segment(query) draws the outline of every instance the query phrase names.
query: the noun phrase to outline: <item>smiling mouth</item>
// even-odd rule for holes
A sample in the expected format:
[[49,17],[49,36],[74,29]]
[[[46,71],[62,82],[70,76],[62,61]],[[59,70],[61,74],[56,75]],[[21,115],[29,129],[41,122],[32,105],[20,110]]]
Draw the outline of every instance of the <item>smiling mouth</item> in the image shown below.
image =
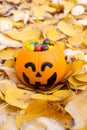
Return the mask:
[[54,72],[52,76],[47,80],[47,84],[41,84],[41,82],[35,82],[35,84],[31,84],[30,81],[30,80],[27,75],[23,72],[23,78],[25,82],[27,85],[35,90],[43,90],[43,91],[53,88],[52,84],[53,85],[55,83],[57,76],[56,72]]

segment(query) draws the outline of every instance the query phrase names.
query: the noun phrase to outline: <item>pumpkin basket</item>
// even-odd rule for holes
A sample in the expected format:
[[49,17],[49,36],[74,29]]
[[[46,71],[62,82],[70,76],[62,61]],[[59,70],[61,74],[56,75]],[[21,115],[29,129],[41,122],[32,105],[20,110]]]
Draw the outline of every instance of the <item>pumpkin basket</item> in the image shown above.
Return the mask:
[[66,71],[66,63],[63,52],[62,51],[59,45],[51,42],[50,46],[49,44],[50,48],[46,50],[40,51],[29,50],[29,48],[28,44],[33,42],[33,43],[37,42],[33,40],[34,41],[28,41],[25,43],[24,44],[19,53],[16,60],[16,64],[15,68],[16,68],[17,75],[22,82],[31,88],[35,90],[39,90],[43,91],[48,90],[55,87],[58,82],[62,79]]

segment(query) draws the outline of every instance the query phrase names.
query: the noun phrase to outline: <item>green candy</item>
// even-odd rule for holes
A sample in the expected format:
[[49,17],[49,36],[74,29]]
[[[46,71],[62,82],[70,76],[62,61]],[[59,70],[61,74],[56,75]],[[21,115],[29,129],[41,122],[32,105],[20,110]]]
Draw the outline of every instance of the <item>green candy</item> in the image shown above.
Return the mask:
[[43,42],[42,41],[38,41],[38,44],[43,44]]

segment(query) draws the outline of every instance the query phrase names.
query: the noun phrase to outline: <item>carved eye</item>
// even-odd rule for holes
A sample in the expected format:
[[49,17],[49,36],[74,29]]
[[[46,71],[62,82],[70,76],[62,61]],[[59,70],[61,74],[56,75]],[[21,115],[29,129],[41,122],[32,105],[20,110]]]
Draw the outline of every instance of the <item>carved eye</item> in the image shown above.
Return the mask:
[[25,64],[25,68],[31,67],[32,71],[34,71],[35,73],[36,69],[36,68],[34,64],[35,63],[29,62]]
[[41,66],[41,71],[44,71],[46,67],[52,68],[53,66],[50,62],[46,62],[42,64],[44,65]]

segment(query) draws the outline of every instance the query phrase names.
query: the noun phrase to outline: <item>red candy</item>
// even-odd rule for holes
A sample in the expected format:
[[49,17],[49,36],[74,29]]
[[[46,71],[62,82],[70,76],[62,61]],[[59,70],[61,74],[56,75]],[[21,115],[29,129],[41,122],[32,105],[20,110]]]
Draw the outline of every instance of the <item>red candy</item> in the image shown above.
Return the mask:
[[42,45],[41,44],[37,44],[35,47],[35,51],[41,51],[42,49]]

